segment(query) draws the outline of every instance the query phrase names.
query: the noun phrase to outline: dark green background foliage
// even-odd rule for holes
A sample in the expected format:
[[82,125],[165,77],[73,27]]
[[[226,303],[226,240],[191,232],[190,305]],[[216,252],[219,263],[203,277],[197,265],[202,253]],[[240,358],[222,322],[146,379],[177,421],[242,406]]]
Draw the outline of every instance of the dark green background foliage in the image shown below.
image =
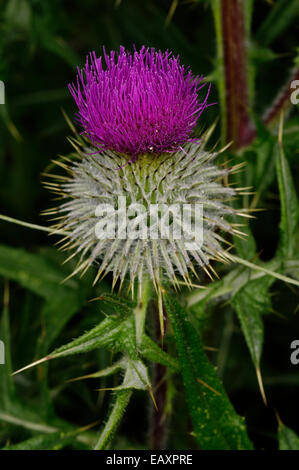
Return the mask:
[[[162,353],[156,330],[154,301],[149,304],[146,336],[138,350],[134,341],[133,304],[104,294],[110,292],[110,278],[92,289],[93,272],[61,284],[74,266],[72,262],[62,265],[65,256],[53,247],[56,240],[45,233],[0,221],[1,236],[0,255],[1,305],[0,339],[6,343],[6,366],[0,365],[0,443],[2,447],[27,449],[94,448],[113,400],[121,408],[126,406],[131,394],[130,387],[115,394],[96,390],[119,386],[122,375],[106,376],[93,380],[67,382],[71,379],[109,367],[124,351],[132,367],[142,368],[145,361],[164,421],[160,428],[148,391],[135,390],[112,446],[117,449],[165,447],[175,449],[219,448],[298,449],[298,415],[299,367],[290,363],[290,343],[299,337],[298,287],[243,265],[214,266],[222,279],[211,282],[203,275],[201,281],[209,286],[206,291],[190,293],[184,288],[175,303],[166,296],[165,307],[169,320],[165,342],[169,355]],[[51,195],[41,186],[41,174],[58,154],[69,154],[72,148],[66,138],[71,133],[61,109],[73,118],[75,107],[66,85],[74,79],[76,67],[83,65],[87,53],[93,49],[100,55],[103,44],[108,49],[146,45],[174,51],[197,74],[204,74],[212,83],[211,101],[220,103],[204,111],[197,132],[208,127],[221,115],[213,136],[218,147],[227,140],[225,125],[234,109],[225,104],[223,66],[218,54],[225,41],[215,25],[220,14],[221,0],[196,0],[173,2],[169,0],[4,0],[0,1],[0,78],[6,84],[6,105],[0,105],[0,214],[42,225],[47,225],[40,213],[52,205]],[[257,129],[257,137],[238,149],[233,146],[225,156],[235,163],[247,162],[247,167],[235,177],[240,186],[252,186],[257,195],[245,195],[239,204],[264,208],[244,230],[249,235],[246,241],[235,240],[235,255],[279,274],[299,280],[299,244],[297,199],[299,135],[298,107],[284,101],[283,148],[278,142],[279,108],[270,126],[266,126],[262,117],[297,66],[298,4],[297,0],[243,0],[249,61],[244,71],[249,83],[248,112]],[[9,373],[55,350],[61,357],[11,378]],[[83,354],[74,355],[57,349],[97,326],[91,333],[92,347],[81,337],[78,347]],[[256,374],[260,369],[268,401],[268,408],[263,404]],[[156,391],[154,382],[160,374],[163,380]],[[84,432],[81,428],[96,421],[95,426]],[[100,295],[104,301],[87,302]],[[146,378],[138,384],[145,389]]]

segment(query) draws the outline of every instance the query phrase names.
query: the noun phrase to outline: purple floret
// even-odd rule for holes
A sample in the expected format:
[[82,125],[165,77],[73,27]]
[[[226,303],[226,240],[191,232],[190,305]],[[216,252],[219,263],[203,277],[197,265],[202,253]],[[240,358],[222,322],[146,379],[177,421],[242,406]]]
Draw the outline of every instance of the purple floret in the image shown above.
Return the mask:
[[196,140],[191,135],[199,117],[207,105],[210,85],[203,101],[199,101],[198,92],[205,84],[202,77],[193,76],[190,70],[181,65],[178,57],[167,51],[163,53],[143,46],[140,51],[128,52],[121,46],[119,52],[111,51],[109,56],[103,49],[106,66],[103,66],[102,57],[97,58],[94,52],[87,57],[86,64],[82,70],[78,69],[77,82],[69,85],[69,89],[78,107],[77,119],[84,129],[84,133],[100,151],[108,149],[129,155],[135,158],[138,154],[171,152],[179,149],[184,143]]

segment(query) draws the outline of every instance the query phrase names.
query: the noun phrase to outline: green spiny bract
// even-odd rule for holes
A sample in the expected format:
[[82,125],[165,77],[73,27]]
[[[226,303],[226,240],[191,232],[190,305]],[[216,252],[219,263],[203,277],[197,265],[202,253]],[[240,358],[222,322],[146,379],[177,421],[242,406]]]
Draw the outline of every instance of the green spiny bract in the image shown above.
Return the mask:
[[[234,189],[223,185],[223,180],[231,170],[218,167],[213,163],[218,154],[205,152],[198,144],[190,143],[176,153],[166,153],[158,155],[141,155],[132,163],[128,163],[128,157],[108,150],[99,154],[91,148],[83,148],[77,154],[77,159],[68,163],[67,169],[68,177],[60,180],[53,188],[60,193],[63,199],[62,204],[51,213],[58,212],[59,222],[52,229],[67,232],[64,247],[80,255],[80,261],[74,273],[85,272],[92,264],[97,264],[99,268],[96,280],[110,272],[113,276],[113,287],[119,279],[121,285],[127,276],[133,289],[135,279],[141,282],[146,275],[150,277],[156,288],[160,288],[164,278],[177,286],[180,278],[186,283],[191,283],[190,274],[199,275],[202,268],[209,273],[211,260],[228,261],[228,253],[222,246],[223,239],[220,232],[235,233],[234,226],[225,218],[236,211],[226,203],[237,193]],[[177,214],[170,213],[170,220],[161,216],[159,220],[159,236],[152,239],[149,234],[143,239],[131,233],[138,225],[137,221],[133,226],[131,209],[137,206],[144,206],[146,224],[149,229],[149,212],[152,205],[190,207],[191,225],[186,226],[183,218],[178,219]],[[123,211],[127,225],[126,236],[119,236],[118,231],[99,240],[96,231],[96,225],[101,221],[101,227],[107,226],[115,215]],[[199,240],[190,229],[200,205],[202,209],[202,235]],[[185,239],[173,237],[174,229],[181,223],[182,233],[189,235],[189,241],[193,242],[191,249],[186,247]],[[97,215],[98,206],[111,207],[117,212],[102,212]],[[119,207],[120,197],[126,202],[126,212]]]

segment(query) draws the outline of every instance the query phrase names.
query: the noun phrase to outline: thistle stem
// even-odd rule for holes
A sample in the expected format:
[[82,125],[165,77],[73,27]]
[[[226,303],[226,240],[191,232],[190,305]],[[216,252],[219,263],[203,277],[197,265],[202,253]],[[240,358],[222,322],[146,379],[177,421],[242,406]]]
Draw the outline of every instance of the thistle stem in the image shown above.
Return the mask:
[[[167,382],[165,378],[167,370],[165,366],[157,363],[154,366],[153,380],[154,380],[153,388],[157,405],[157,409],[152,407],[151,421],[150,426],[150,445],[152,450],[163,450],[165,446],[167,427],[165,410],[167,403]],[[156,341],[158,341],[161,336],[161,329],[160,314],[157,302],[155,305],[155,331]]]
[[95,450],[105,450],[113,438],[120,422],[125,411],[129,403],[132,394],[132,390],[124,390],[117,392],[116,397],[111,413],[105,426],[95,447]]
[[[246,10],[248,6],[241,0],[213,0],[212,4],[217,42],[218,64],[218,82],[222,119],[222,143],[232,142],[232,148],[237,149],[250,145],[256,137],[256,129],[250,117],[250,97],[248,71],[247,49],[249,29],[248,18],[246,23]],[[275,124],[282,110],[290,106],[290,96],[292,92],[291,83],[299,78],[299,70],[296,66],[289,80],[282,90],[273,101],[269,108],[262,118],[264,125],[270,127]]]
[[[115,401],[111,412],[107,422],[95,447],[95,450],[105,450],[113,438],[128,404],[132,394],[132,390],[123,390],[116,393]],[[138,294],[137,305],[134,310],[136,333],[136,343],[137,347],[141,344],[144,331],[148,303],[150,298],[151,288],[151,284],[148,278],[144,278],[142,283],[138,287]]]
[[246,144],[254,130],[248,113],[249,105],[249,94],[247,74],[247,60],[246,33],[243,2],[239,0],[221,0],[221,22],[223,42],[223,51],[224,71],[226,87],[226,95],[225,99],[226,103],[226,141],[233,141],[233,145],[236,149]]
[[154,450],[162,450],[165,448],[166,432],[165,408],[166,404],[167,394],[167,383],[165,379],[166,367],[157,363],[155,366],[155,378],[154,378],[157,389],[155,393],[155,397],[157,405],[157,410],[152,407],[152,415],[150,435],[151,449]]

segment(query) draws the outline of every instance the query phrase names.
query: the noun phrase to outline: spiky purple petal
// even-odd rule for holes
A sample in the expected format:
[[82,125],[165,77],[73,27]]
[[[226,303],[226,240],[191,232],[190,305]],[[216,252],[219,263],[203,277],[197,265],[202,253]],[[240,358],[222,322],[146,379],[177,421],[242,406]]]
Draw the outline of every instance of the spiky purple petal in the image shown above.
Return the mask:
[[198,96],[200,89],[206,84],[202,82],[203,77],[196,77],[180,63],[179,58],[167,51],[163,53],[143,46],[140,51],[128,52],[121,46],[119,52],[111,51],[109,56],[103,48],[106,67],[103,66],[102,57],[97,58],[95,53],[90,53],[82,70],[78,69],[77,82],[69,85],[70,92],[74,98],[79,110],[77,117],[84,130],[84,134],[89,137],[98,150],[112,150],[135,157],[139,154],[150,152],[157,153],[177,151],[186,141],[195,141],[190,137],[200,115],[207,105],[209,89],[204,99],[201,103]]

